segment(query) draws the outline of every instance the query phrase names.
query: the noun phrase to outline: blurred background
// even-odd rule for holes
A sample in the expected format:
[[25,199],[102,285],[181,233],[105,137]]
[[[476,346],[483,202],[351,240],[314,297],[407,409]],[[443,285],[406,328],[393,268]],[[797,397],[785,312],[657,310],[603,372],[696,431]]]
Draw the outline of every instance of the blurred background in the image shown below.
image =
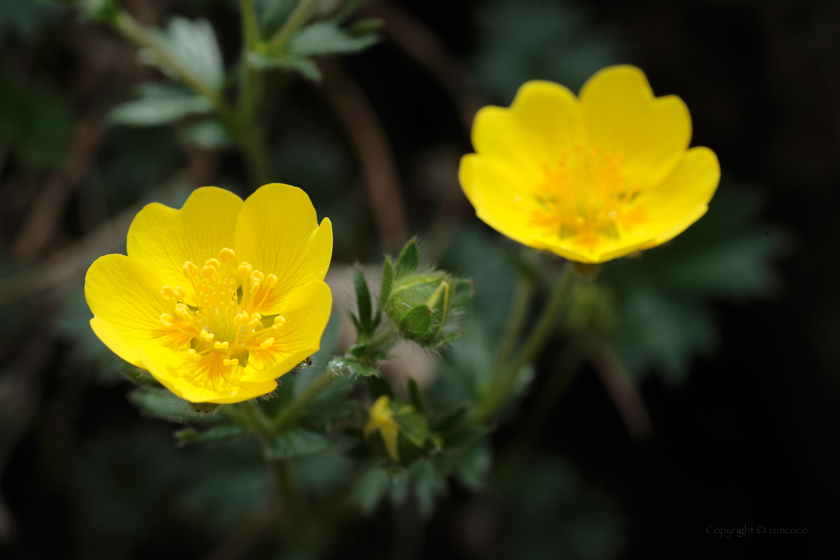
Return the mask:
[[[616,378],[598,359],[582,367],[537,425],[526,412],[554,378],[555,358],[547,352],[516,407],[508,411],[471,477],[466,473],[400,506],[378,505],[353,492],[365,513],[337,525],[329,558],[755,558],[836,558],[840,553],[840,343],[840,227],[840,3],[817,0],[743,0],[643,1],[505,0],[441,2],[364,2],[350,19],[381,18],[380,42],[361,53],[317,60],[321,81],[277,71],[266,73],[264,117],[271,179],[305,188],[321,216],[330,216],[336,233],[332,271],[347,271],[354,261],[376,265],[414,233],[421,235],[428,258],[475,280],[476,296],[465,336],[444,355],[428,391],[445,393],[449,380],[479,375],[503,326],[514,281],[509,257],[519,250],[476,219],[457,182],[458,160],[470,147],[471,116],[484,104],[508,105],[522,81],[552,79],[576,91],[593,72],[615,63],[632,63],[644,69],[656,94],[682,96],[693,114],[693,145],[708,145],[719,155],[724,177],[707,215],[672,244],[608,264],[596,283],[582,287],[569,321],[570,333],[596,331],[609,336],[629,377]],[[177,447],[169,423],[141,416],[126,397],[130,388],[116,359],[92,334],[82,289],[85,270],[97,256],[124,251],[125,233],[137,209],[154,200],[178,207],[197,186],[214,185],[248,196],[256,187],[225,130],[198,106],[163,91],[171,83],[159,69],[138,60],[138,48],[109,27],[81,17],[79,9],[35,0],[0,0],[0,556],[6,558],[144,559],[149,558],[288,558],[272,548],[261,508],[269,482],[252,446]],[[121,5],[145,26],[163,26],[175,16],[209,21],[227,68],[238,59],[242,43],[237,3],[231,0],[125,0]],[[339,495],[349,465],[313,456],[295,465],[302,483],[323,496]],[[526,435],[537,445],[537,457],[510,477],[494,474],[491,457]],[[714,530],[764,527],[768,533],[722,537]],[[769,534],[774,529],[807,529],[807,534]]]

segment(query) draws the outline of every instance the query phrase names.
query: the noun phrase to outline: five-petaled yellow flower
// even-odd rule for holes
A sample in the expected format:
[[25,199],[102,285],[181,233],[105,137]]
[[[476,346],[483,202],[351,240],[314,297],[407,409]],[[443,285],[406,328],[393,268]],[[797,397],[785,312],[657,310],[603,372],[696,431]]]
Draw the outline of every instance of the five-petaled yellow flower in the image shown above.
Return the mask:
[[721,170],[714,152],[705,147],[688,148],[691,135],[691,120],[685,104],[677,96],[654,97],[643,71],[631,66],[613,66],[594,74],[581,89],[579,100],[564,86],[544,81],[530,81],[521,86],[510,108],[486,106],[477,113],[471,134],[476,153],[462,157],[459,174],[461,186],[482,220],[508,237],[531,247],[549,250],[571,260],[586,263],[600,263],[669,241],[706,213],[707,205],[718,185]]
[[369,410],[369,416],[364,428],[364,436],[368,437],[373,433],[378,430],[383,438],[387,452],[390,458],[394,460],[399,460],[398,445],[399,426],[393,418],[393,412],[390,407],[390,398],[384,394],[376,400]]
[[90,323],[97,336],[114,352],[128,362],[145,369],[173,393],[191,402],[233,403],[269,393],[277,387],[276,379],[317,351],[331,310],[331,291],[323,281],[332,255],[332,227],[328,218],[319,225],[309,197],[299,188],[273,183],[260,188],[243,202],[236,194],[212,186],[194,190],[180,211],[158,204],[147,205],[136,216],[127,235],[127,256],[115,254],[103,256],[93,263],[86,276],[85,295],[94,316]]

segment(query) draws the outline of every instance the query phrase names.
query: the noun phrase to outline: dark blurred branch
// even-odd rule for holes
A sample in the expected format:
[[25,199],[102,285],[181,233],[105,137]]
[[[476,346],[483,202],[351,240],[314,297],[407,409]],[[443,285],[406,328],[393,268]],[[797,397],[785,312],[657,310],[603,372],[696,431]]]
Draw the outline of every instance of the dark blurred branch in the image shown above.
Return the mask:
[[652,435],[653,427],[651,419],[645,404],[635,385],[626,370],[621,363],[613,348],[607,344],[602,344],[591,353],[590,360],[594,368],[623,419],[631,436],[637,440],[647,439]]
[[386,250],[397,251],[407,238],[407,221],[395,162],[383,128],[368,100],[361,89],[343,70],[337,61],[324,59],[319,64],[323,77],[322,89],[342,123],[359,156],[381,244]]
[[94,158],[102,137],[101,125],[96,118],[89,118],[80,122],[71,141],[68,154],[62,166],[49,179],[43,191],[33,206],[11,247],[11,252],[14,257],[26,262],[34,261],[43,251],[54,235],[59,222],[74,190],[86,174]]

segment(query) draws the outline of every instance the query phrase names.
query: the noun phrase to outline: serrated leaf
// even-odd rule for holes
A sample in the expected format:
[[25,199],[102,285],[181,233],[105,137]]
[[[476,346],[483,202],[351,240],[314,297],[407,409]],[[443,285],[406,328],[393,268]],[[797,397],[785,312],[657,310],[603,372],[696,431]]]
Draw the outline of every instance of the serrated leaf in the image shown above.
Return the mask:
[[[154,34],[161,47],[167,50],[169,56],[177,59],[188,68],[201,80],[213,89],[220,90],[224,83],[225,74],[221,54],[214,30],[207,20],[202,19],[191,21],[181,17],[173,17],[165,30],[156,30]],[[177,75],[173,74],[170,68],[151,51],[142,51],[142,57],[144,62],[158,66],[177,80]]]
[[339,28],[336,21],[321,21],[306,27],[293,36],[289,43],[288,49],[290,53],[302,56],[308,56],[330,54],[347,54],[361,51],[376,43],[378,39],[375,35],[368,34],[359,36],[351,35]]
[[308,455],[325,452],[330,448],[330,441],[326,436],[308,429],[300,427],[296,427],[288,432],[276,437],[274,441],[273,452],[276,457],[287,458],[303,455]]
[[400,320],[399,325],[400,331],[413,338],[418,338],[423,336],[427,331],[431,323],[432,317],[432,312],[426,305],[418,305],[407,312]]
[[189,407],[187,402],[165,389],[145,388],[139,388],[129,393],[129,400],[142,411],[158,418],[177,423],[183,423],[188,421],[207,422],[219,422],[221,418],[211,414],[201,414],[193,412]]
[[399,255],[395,265],[394,274],[395,279],[399,279],[403,277],[415,273],[419,266],[419,251],[416,239],[411,239],[404,247]]

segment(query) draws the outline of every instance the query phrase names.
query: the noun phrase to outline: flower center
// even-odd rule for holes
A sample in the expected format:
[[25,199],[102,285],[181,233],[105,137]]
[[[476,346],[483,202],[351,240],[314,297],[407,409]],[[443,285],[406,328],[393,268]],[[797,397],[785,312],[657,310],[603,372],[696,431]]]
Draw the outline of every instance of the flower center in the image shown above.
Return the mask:
[[535,196],[539,204],[538,208],[532,211],[531,219],[533,224],[558,234],[562,238],[576,237],[579,243],[590,246],[595,245],[601,236],[617,238],[628,228],[642,219],[642,209],[632,204],[639,193],[639,185],[630,183],[623,172],[624,155],[605,153],[597,144],[586,150],[578,143],[572,150],[563,150],[555,162],[543,164],[544,179],[535,190]]
[[181,286],[164,286],[159,293],[165,301],[174,302],[174,314],[164,313],[159,319],[165,329],[175,335],[179,334],[182,341],[190,341],[188,352],[193,359],[223,366],[245,366],[252,352],[262,353],[271,352],[276,344],[275,335],[283,328],[285,321],[283,316],[264,317],[257,311],[279,281],[274,274],[265,275],[246,262],[238,264],[233,250],[224,247],[217,258],[208,259],[202,268],[187,260],[182,267],[185,278],[192,287],[191,293]]

